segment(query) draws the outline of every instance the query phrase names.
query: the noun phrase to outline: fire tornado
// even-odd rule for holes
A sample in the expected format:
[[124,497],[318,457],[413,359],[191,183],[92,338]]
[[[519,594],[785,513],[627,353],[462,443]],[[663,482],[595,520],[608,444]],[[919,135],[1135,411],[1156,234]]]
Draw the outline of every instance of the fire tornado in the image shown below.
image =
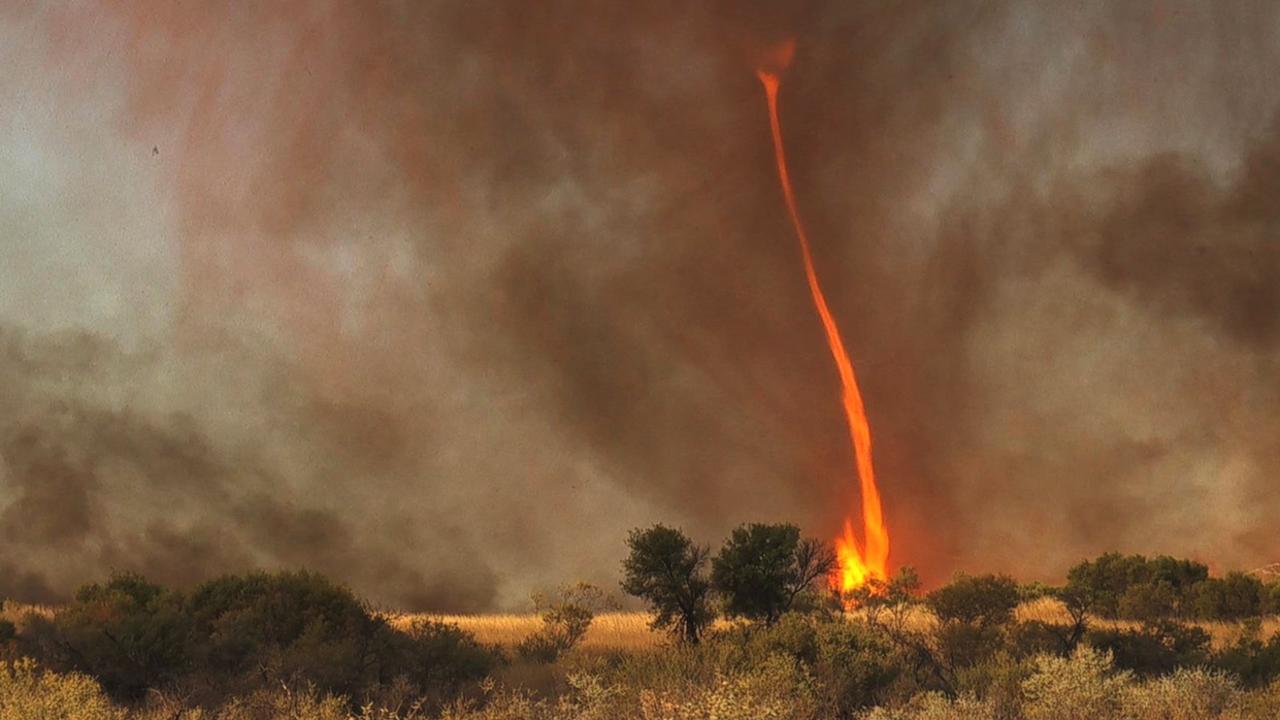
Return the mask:
[[850,433],[860,485],[864,543],[860,544],[853,530],[852,518],[846,517],[842,536],[835,540],[839,569],[833,583],[843,592],[862,586],[869,579],[884,580],[887,576],[886,567],[889,550],[889,536],[883,520],[880,496],[874,473],[871,433],[855,372],[822,290],[814,264],[807,235],[799,214],[787,167],[778,111],[779,72],[788,64],[794,49],[794,41],[787,41],[773,50],[769,63],[756,71],[765,89],[778,174],[785,203],[801,249],[805,272],[814,307],[821,321],[842,385],[842,401]]

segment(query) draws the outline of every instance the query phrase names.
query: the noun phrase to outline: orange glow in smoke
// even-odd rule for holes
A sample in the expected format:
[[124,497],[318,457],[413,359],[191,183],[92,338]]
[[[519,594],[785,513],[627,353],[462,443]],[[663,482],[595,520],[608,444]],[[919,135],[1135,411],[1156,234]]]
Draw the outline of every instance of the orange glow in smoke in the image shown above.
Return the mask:
[[852,520],[846,517],[842,536],[835,540],[839,568],[832,586],[846,592],[861,586],[869,579],[885,580],[887,576],[886,568],[889,551],[889,535],[883,519],[880,496],[874,474],[871,433],[855,372],[821,288],[812,258],[808,237],[799,215],[787,167],[778,112],[779,73],[789,62],[794,51],[794,41],[788,41],[773,48],[757,72],[766,92],[777,169],[785,202],[802,251],[804,267],[814,306],[823,326],[831,353],[839,374],[842,388],[842,400],[854,451],[861,492],[864,545],[860,544],[853,531]]

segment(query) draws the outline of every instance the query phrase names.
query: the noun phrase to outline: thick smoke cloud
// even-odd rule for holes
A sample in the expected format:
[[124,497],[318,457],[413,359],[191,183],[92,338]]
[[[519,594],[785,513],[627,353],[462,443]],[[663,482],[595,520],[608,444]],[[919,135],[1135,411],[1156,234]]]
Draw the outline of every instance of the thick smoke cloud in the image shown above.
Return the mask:
[[1239,568],[1276,560],[1267,529],[1280,499],[1280,240],[1280,133],[1277,122],[1280,15],[1270,4],[804,3],[347,3],[322,2],[25,8],[0,11],[1,58],[13,71],[0,80],[0,182],[0,594],[47,601],[114,567],[181,584],[244,567],[316,567],[393,606],[446,609],[515,606],[535,586],[579,578],[612,584],[627,528],[661,519],[711,541],[742,520],[789,519],[829,536],[857,497],[836,385],[777,189],[755,60],[775,40],[795,35],[799,54],[782,84],[782,125],[825,288],[858,366],[873,427],[896,562],[915,564],[934,581],[958,569],[1010,571],[1050,579],[1084,554],[1110,549],[1180,553]]

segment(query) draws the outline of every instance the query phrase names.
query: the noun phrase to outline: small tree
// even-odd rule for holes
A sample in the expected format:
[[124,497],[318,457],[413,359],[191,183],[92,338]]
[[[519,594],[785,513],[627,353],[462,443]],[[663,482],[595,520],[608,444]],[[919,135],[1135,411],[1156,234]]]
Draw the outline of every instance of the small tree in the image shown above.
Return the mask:
[[597,612],[610,606],[601,589],[588,583],[580,582],[551,595],[537,594],[533,596],[535,607],[541,615],[543,623],[542,629],[530,635],[518,646],[517,651],[522,657],[541,662],[553,662],[566,652],[578,644],[586,634]]
[[827,576],[835,566],[836,559],[833,550],[816,539],[801,539],[799,527],[789,524],[748,524],[735,529],[726,545],[712,563],[712,584],[724,596],[726,610],[729,615],[749,618],[771,624],[792,607],[798,596],[812,588],[816,581]]
[[1006,627],[1012,623],[1020,600],[1019,588],[1011,577],[998,575],[970,576],[960,574],[951,583],[929,593],[924,601],[939,621],[933,632],[935,656],[953,677],[958,675],[961,668],[974,665],[993,656],[1003,644]]
[[669,631],[685,642],[696,645],[715,616],[710,603],[711,586],[705,572],[709,552],[706,547],[695,545],[683,532],[659,524],[647,529],[634,529],[626,540],[631,553],[623,563],[624,577],[621,586],[624,592],[647,600],[653,614],[652,627]]

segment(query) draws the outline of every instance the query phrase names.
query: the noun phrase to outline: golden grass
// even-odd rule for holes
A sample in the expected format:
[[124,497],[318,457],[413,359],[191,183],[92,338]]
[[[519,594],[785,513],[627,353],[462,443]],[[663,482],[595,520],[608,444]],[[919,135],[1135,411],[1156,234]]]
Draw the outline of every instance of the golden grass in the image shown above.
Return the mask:
[[[454,624],[472,633],[483,643],[512,647],[543,627],[541,616],[533,614],[439,615],[429,614],[390,614],[386,617],[392,625],[403,629],[417,620],[432,620]],[[589,649],[632,650],[652,647],[661,643],[666,636],[649,628],[649,614],[640,612],[610,612],[597,614],[580,646]]]
[[[542,627],[540,615],[524,614],[450,615],[416,614],[388,614],[388,618],[394,626],[404,628],[417,619],[428,619],[455,624],[473,634],[482,642],[511,648]],[[649,629],[649,614],[641,612],[611,612],[598,614],[582,643],[583,648],[606,650],[636,650],[658,646],[666,639],[666,635]],[[1070,620],[1060,601],[1050,598],[1041,598],[1018,607],[1017,616],[1020,621],[1038,620],[1045,622],[1064,623]],[[1194,622],[1211,634],[1214,648],[1231,644],[1240,636],[1241,624],[1226,622]],[[935,621],[927,610],[916,608],[907,619],[908,628],[923,631]],[[1090,618],[1090,627],[1121,628],[1137,628],[1141,623]],[[1261,634],[1264,638],[1280,632],[1280,617],[1271,617],[1262,621]]]
[[[1020,621],[1038,620],[1043,622],[1060,623],[1069,622],[1069,617],[1061,602],[1052,598],[1041,598],[1037,600],[1025,603],[1018,608],[1017,617]],[[1242,627],[1240,623],[1216,621],[1195,621],[1190,623],[1207,631],[1212,639],[1212,644],[1216,649],[1233,643],[1240,637]],[[1132,621],[1110,620],[1091,617],[1089,621],[1091,627],[1133,629],[1140,627],[1141,623]],[[1260,630],[1261,637],[1266,638],[1280,632],[1280,617],[1273,616],[1263,619]]]
[[56,611],[55,607],[47,605],[28,604],[18,603],[11,601],[4,601],[0,608],[0,618],[14,623],[20,626],[26,617],[30,615],[36,615],[48,619],[52,619]]

